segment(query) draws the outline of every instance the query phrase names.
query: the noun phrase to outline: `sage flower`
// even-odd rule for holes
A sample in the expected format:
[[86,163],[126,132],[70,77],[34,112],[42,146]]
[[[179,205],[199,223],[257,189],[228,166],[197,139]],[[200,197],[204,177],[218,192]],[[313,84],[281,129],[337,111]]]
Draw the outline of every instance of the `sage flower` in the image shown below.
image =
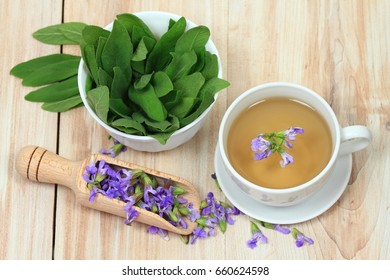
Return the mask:
[[125,152],[127,149],[128,148],[118,141],[119,140],[114,139],[114,145],[108,149],[106,149],[102,148],[99,152],[102,154],[104,154],[108,155],[113,158],[120,154],[121,152]]
[[309,246],[310,245],[314,244],[314,241],[310,238],[306,236],[301,232],[298,229],[294,228],[293,228],[291,232],[294,239],[295,239],[295,243],[297,247],[302,247],[306,242]]
[[207,237],[207,235],[206,231],[199,227],[196,227],[194,231],[193,230],[193,235],[192,235],[190,243],[193,244],[195,243],[198,238],[203,239]]
[[267,238],[262,232],[257,225],[253,222],[251,222],[251,227],[252,237],[247,242],[247,246],[251,249],[255,249],[253,248],[257,247],[259,241],[264,244],[268,243],[268,239]]
[[299,127],[291,127],[284,131],[257,134],[259,135],[251,141],[251,148],[254,153],[255,151],[254,158],[256,161],[265,159],[269,157],[274,153],[279,153],[282,159],[280,162],[281,167],[285,167],[289,164],[295,162],[292,156],[286,152],[284,148],[291,149],[293,146],[291,142],[295,140],[298,134],[303,134],[304,132],[303,128]]

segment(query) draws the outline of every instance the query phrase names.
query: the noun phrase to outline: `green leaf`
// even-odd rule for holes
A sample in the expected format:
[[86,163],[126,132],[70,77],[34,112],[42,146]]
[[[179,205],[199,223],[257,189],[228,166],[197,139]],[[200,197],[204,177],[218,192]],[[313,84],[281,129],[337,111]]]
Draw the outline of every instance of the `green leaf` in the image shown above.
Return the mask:
[[154,74],[152,78],[151,83],[153,86],[155,90],[155,92],[158,98],[162,97],[166,95],[174,89],[173,85],[170,79],[167,74],[161,71],[159,71]]
[[184,54],[182,53],[188,52],[192,50],[198,50],[204,47],[209,39],[210,35],[210,33],[209,29],[205,26],[199,26],[192,28],[185,32],[177,41],[175,48],[175,52],[179,54]]
[[197,58],[196,54],[194,51],[190,51],[182,54],[173,53],[171,54],[173,58],[171,62],[167,67],[164,72],[168,75],[173,82],[188,74],[190,71],[192,67],[196,62]]
[[169,62],[171,58],[169,55],[173,50],[174,52],[175,45],[177,41],[184,32],[186,25],[186,21],[184,17],[182,17],[165,33],[161,37],[157,42],[152,51],[147,59],[146,66],[146,73],[149,73],[153,71],[159,71],[163,69]]
[[121,98],[110,98],[109,101],[109,105],[110,113],[114,114],[123,118],[128,118],[131,114],[131,110]]
[[61,61],[50,62],[43,66],[35,69],[30,74],[23,78],[22,84],[25,86],[40,86],[60,81],[64,80],[68,78],[77,74],[78,72],[78,68],[80,61],[80,57],[74,56],[70,58],[67,56]]
[[149,37],[143,37],[139,43],[133,55],[132,60],[133,61],[142,61],[146,59],[147,55],[153,48],[156,42],[157,41]]
[[218,59],[216,55],[214,54],[209,53],[211,52],[206,51],[205,58],[204,66],[202,70],[201,71],[202,75],[204,76],[206,80],[208,80],[212,78],[217,77],[218,73]]
[[102,38],[108,38],[110,34],[110,31],[104,29],[98,26],[91,25],[87,25],[82,31],[82,37],[85,44],[90,44],[95,46],[96,48],[98,45],[99,40],[102,36]]
[[108,87],[104,86],[100,86],[96,88],[91,90],[87,93],[87,99],[89,104],[96,114],[103,122],[107,123],[107,120],[109,108],[109,91]]
[[220,219],[218,223],[220,229],[222,233],[225,233],[227,228],[227,222],[224,220]]
[[132,14],[125,13],[125,14],[116,15],[119,22],[121,22],[128,32],[130,36],[131,34],[134,26],[137,26],[142,28],[143,30],[149,37],[154,38],[154,35],[149,28],[141,19],[136,16]]
[[40,107],[44,110],[52,112],[64,112],[71,109],[79,106],[82,104],[82,100],[79,94],[66,99],[57,101],[55,102],[45,103]]
[[146,134],[145,128],[142,125],[130,118],[122,118],[116,120],[111,123],[112,126],[126,133],[133,134],[147,135]]
[[95,48],[93,45],[89,44],[88,44],[84,47],[83,56],[84,62],[85,62],[94,81],[97,83],[99,82],[98,67],[98,66],[95,53]]
[[102,65],[101,56],[105,45],[107,41],[107,38],[103,37],[99,37],[97,47],[95,57],[96,55],[96,62],[97,60],[98,67],[102,67]]
[[196,72],[192,74],[181,78],[174,83],[175,87],[175,89],[180,90],[183,92],[182,96],[185,97],[190,97],[195,98],[198,94],[205,82],[205,79],[201,73],[197,72]]
[[136,90],[140,90],[146,87],[149,83],[152,77],[153,73],[149,74],[146,74],[141,76],[139,79],[134,82],[134,87]]
[[192,113],[180,121],[182,127],[192,122],[202,114],[214,101],[214,95],[221,90],[229,86],[230,85],[227,81],[217,78],[213,78],[205,82],[198,95],[201,100],[201,102],[197,109]]
[[36,58],[19,64],[15,66],[11,69],[10,74],[23,79],[35,71],[41,69],[39,68],[45,67],[49,64],[54,65],[52,64],[60,63],[65,61],[69,61],[78,60],[81,58],[78,56],[71,55],[65,54],[51,54],[53,55],[49,55]]
[[68,22],[66,23],[58,24],[49,26],[38,30],[32,34],[34,38],[43,43],[57,45],[71,45],[80,44],[82,41],[82,31],[87,24],[80,22]]
[[180,99],[177,105],[175,105],[171,110],[170,108],[170,113],[176,116],[180,119],[184,118],[191,110],[195,102],[195,99],[190,97],[184,97]]
[[78,86],[77,81],[77,76],[74,76],[68,79],[61,82],[55,83],[45,87],[40,88],[31,92],[25,96],[25,100],[33,102],[54,102],[63,100],[79,94]]
[[114,21],[112,32],[108,38],[101,55],[101,61],[104,69],[110,76],[114,76],[113,69],[115,66],[119,66],[125,76],[131,76],[131,69],[130,62],[133,51],[133,46],[130,39],[129,35],[124,27],[118,20]]
[[147,86],[140,90],[135,89],[134,87],[130,86],[128,93],[129,99],[136,104],[141,107],[147,116],[153,120],[158,121],[163,121],[166,119],[167,113],[166,109],[156,95],[152,85],[148,84]]
[[107,86],[110,90],[113,80],[113,79],[106,71],[101,68],[99,68],[98,71],[98,81],[97,85],[102,86]]
[[129,77],[124,75],[124,74],[120,68],[116,66],[116,67],[113,68],[114,72],[114,76],[112,81],[111,88],[110,97],[113,98],[127,98],[127,93],[130,83],[130,79]]

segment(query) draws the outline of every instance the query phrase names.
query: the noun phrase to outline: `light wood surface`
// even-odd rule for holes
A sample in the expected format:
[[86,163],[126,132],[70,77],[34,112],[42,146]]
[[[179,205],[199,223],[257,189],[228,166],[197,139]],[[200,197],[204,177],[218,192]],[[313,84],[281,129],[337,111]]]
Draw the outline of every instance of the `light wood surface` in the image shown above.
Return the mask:
[[[390,1],[329,1],[183,0],[141,0],[137,1],[119,0],[78,1],[74,0],[0,0],[1,49],[0,120],[1,135],[0,148],[0,259],[390,259],[390,150]],[[132,162],[184,178],[193,184],[203,198],[212,190],[218,199],[225,200],[224,195],[217,190],[210,176],[214,171],[214,153],[221,119],[227,107],[241,93],[253,86],[270,81],[284,81],[298,83],[313,89],[326,99],[334,110],[342,126],[361,124],[370,127],[374,138],[369,148],[353,155],[353,168],[347,189],[335,205],[321,216],[295,226],[314,239],[315,245],[296,248],[292,237],[265,230],[270,243],[251,250],[244,245],[250,237],[250,219],[245,216],[234,217],[235,225],[229,226],[225,234],[218,232],[216,236],[190,245],[183,244],[178,236],[172,234],[170,242],[146,233],[147,226],[141,224],[125,227],[122,218],[89,209],[79,204],[72,190],[66,187],[28,181],[17,173],[15,168],[17,152],[25,145],[38,145],[73,160],[83,160],[89,155],[111,145],[106,133],[82,108],[59,114],[45,112],[36,104],[23,100],[29,89],[22,86],[20,80],[9,75],[9,70],[18,63],[40,56],[59,52],[79,54],[77,47],[68,46],[62,47],[45,45],[34,40],[31,35],[37,29],[64,21],[79,21],[102,26],[112,21],[117,13],[158,10],[182,15],[197,23],[208,26],[222,59],[224,78],[231,82],[231,86],[221,94],[206,124],[192,140],[175,150],[155,154],[129,150],[119,156],[120,160]]]

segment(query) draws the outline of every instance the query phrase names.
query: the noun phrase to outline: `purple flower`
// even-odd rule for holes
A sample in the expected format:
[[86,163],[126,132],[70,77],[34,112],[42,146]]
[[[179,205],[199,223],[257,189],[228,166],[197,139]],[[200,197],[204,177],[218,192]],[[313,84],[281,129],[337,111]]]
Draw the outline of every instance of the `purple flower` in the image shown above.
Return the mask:
[[296,245],[298,248],[303,246],[306,242],[309,246],[310,245],[314,244],[314,241],[310,238],[306,236],[301,232],[298,229],[294,228],[293,228],[291,232],[293,237],[294,237]]
[[124,222],[124,223],[128,225],[132,223],[138,216],[139,215],[138,211],[133,208],[133,206],[135,203],[135,198],[133,195],[128,203],[125,205],[123,209],[125,210],[126,214],[126,218]]
[[255,249],[253,248],[257,247],[258,242],[260,241],[264,244],[268,243],[268,240],[266,236],[260,231],[255,231],[251,239],[247,241],[247,246],[251,249]]
[[94,186],[92,190],[90,192],[89,202],[93,202],[95,199],[98,192],[98,191],[97,187]]
[[255,152],[254,158],[256,161],[264,159],[269,157],[272,153],[272,151],[268,149],[262,152],[256,153]]
[[296,135],[299,134],[304,134],[304,132],[303,128],[299,127],[290,127],[289,129],[284,131],[284,135],[286,139],[287,137],[290,141],[294,141],[296,139]]
[[127,150],[126,146],[125,146],[121,143],[118,140],[114,139],[114,146],[110,147],[112,148],[106,149],[102,148],[99,152],[102,154],[108,155],[113,158],[120,154],[120,153],[125,151]]
[[271,143],[267,140],[263,138],[264,135],[262,134],[260,134],[256,137],[258,138],[254,138],[251,143],[251,147],[252,151],[258,151],[263,152],[270,148],[269,147]]
[[251,142],[251,147],[252,151],[256,152],[254,156],[255,161],[256,160],[260,160],[264,159],[268,157],[272,154],[271,145],[271,143],[267,140],[262,137],[264,136],[263,134],[259,134],[257,138],[254,138]]
[[195,242],[198,238],[203,239],[207,237],[207,235],[206,231],[199,227],[198,227],[193,231],[193,235],[192,235],[190,243],[192,244],[196,243]]
[[150,226],[147,231],[148,233],[153,234],[159,234],[159,236],[165,239],[169,239],[168,235],[168,231],[154,226]]
[[291,230],[290,232],[290,229],[279,226],[281,225],[276,224],[275,226],[274,224],[274,230],[275,230],[282,233],[283,234],[290,234]]
[[288,164],[293,163],[294,163],[294,161],[293,157],[286,152],[284,152],[280,154],[282,158],[282,160],[280,162],[281,167],[285,168]]
[[194,222],[198,219],[200,218],[200,213],[196,210],[193,208],[193,204],[191,203],[190,202],[187,206],[188,211],[189,209],[190,214],[188,215],[188,219],[193,222]]

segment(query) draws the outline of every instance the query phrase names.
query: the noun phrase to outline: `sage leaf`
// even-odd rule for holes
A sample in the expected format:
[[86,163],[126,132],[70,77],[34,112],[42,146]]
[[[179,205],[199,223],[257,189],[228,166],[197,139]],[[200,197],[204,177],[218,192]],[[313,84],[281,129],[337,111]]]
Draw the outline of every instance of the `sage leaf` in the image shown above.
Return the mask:
[[83,57],[84,61],[85,62],[94,81],[97,83],[99,82],[98,68],[99,68],[96,57],[95,53],[95,49],[94,45],[88,44],[84,47]]
[[194,105],[195,101],[195,99],[190,97],[184,97],[180,99],[177,105],[175,105],[171,110],[170,108],[170,113],[176,116],[180,119],[184,118],[191,110]]
[[188,74],[194,64],[196,63],[197,57],[194,51],[192,49],[192,51],[181,54],[173,53],[171,54],[173,58],[171,62],[164,71],[170,78],[173,82]]
[[67,79],[63,81],[46,86],[30,92],[30,93],[25,96],[25,100],[33,102],[54,102],[64,100],[76,95],[80,95],[79,94],[77,79],[77,75]]
[[198,94],[205,82],[205,78],[203,76],[200,72],[195,72],[195,73],[183,77],[178,80],[174,83],[175,88],[183,92],[182,96],[184,97],[188,97],[195,98]]
[[41,108],[44,110],[52,112],[64,112],[68,110],[79,106],[82,105],[82,100],[79,94],[65,99],[54,102],[51,102],[42,104]]
[[133,46],[130,39],[129,35],[124,27],[118,20],[114,21],[112,32],[108,38],[101,55],[101,60],[103,68],[109,75],[113,77],[113,69],[115,66],[119,66],[125,76],[131,76],[131,69],[130,62],[133,51]]
[[136,26],[140,27],[149,37],[154,38],[154,35],[147,25],[139,18],[136,15],[126,13],[124,14],[117,15],[117,20],[125,27],[128,32],[130,36],[132,35],[133,27]]
[[97,48],[98,44],[100,38],[105,38],[107,39],[110,35],[110,31],[109,31],[98,26],[91,25],[87,25],[82,31],[82,37],[85,44],[89,44],[95,46],[93,47]]
[[113,79],[106,71],[101,68],[99,68],[98,71],[98,81],[97,85],[102,86],[107,86],[110,90],[112,85]]
[[126,118],[124,118],[118,119],[112,122],[111,125],[116,128],[126,133],[132,134],[145,135],[146,135],[146,131],[144,127],[139,123],[128,117]]
[[110,113],[114,114],[117,116],[124,118],[128,118],[131,114],[131,110],[123,100],[124,99],[118,98],[110,98],[109,101],[109,105]]
[[149,74],[142,75],[138,80],[136,80],[134,84],[134,88],[137,90],[140,90],[146,87],[149,83],[152,77],[153,73]]
[[103,122],[107,123],[107,120],[109,108],[109,91],[108,87],[104,86],[100,86],[96,88],[91,90],[87,93],[87,100],[89,104],[96,114]]
[[41,67],[37,68],[25,77],[23,79],[22,84],[25,86],[40,86],[56,82],[61,81],[77,74],[78,72],[78,68],[80,61],[80,57],[76,56],[63,56],[62,61],[49,62]]
[[38,30],[32,34],[34,38],[43,43],[55,45],[71,45],[80,44],[82,41],[82,31],[87,24],[80,22],[68,22],[66,23],[58,24],[49,26]]
[[156,94],[158,98],[162,97],[166,95],[173,90],[174,87],[170,79],[167,74],[161,71],[159,71],[154,74],[152,78],[151,83],[153,86]]
[[210,33],[209,29],[205,26],[198,26],[193,28],[192,28],[187,31],[178,39],[176,44],[175,47],[175,52],[179,54],[180,54],[194,50],[196,51],[204,47],[209,39],[210,35]]
[[197,118],[214,102],[214,95],[221,90],[229,86],[229,82],[226,81],[222,79],[217,78],[213,78],[205,82],[198,95],[201,99],[200,105],[197,107],[195,111],[181,120],[180,123],[182,127],[189,124],[195,120]]
[[146,87],[140,90],[135,89],[133,86],[130,86],[128,93],[128,96],[130,100],[142,108],[142,109],[149,118],[155,121],[164,121],[167,116],[167,112],[165,108],[161,102],[156,95],[152,85],[148,84]]
[[182,17],[165,33],[161,37],[156,43],[153,49],[149,55],[146,62],[146,73],[150,73],[152,71],[159,71],[164,69],[164,67],[168,64],[171,59],[169,54],[174,51],[175,45],[178,39],[181,37],[185,30],[186,26],[186,21],[184,17]]
[[133,55],[132,60],[133,61],[142,61],[146,59],[147,55],[153,48],[156,42],[156,40],[152,38],[144,36],[139,43]]
[[126,99],[127,97],[127,93],[129,86],[130,82],[130,78],[127,76],[125,76],[121,69],[117,66],[113,67],[114,75],[111,86],[110,97],[113,98],[119,98]]
[[78,60],[81,58],[78,56],[71,55],[65,54],[51,54],[53,55],[49,55],[36,58],[29,60],[30,61],[23,62],[15,66],[11,69],[10,74],[23,79],[38,69],[39,69],[48,65],[49,64],[53,65],[54,64],[72,60]]
[[217,77],[219,69],[218,64],[218,59],[216,55],[214,54],[209,53],[211,52],[206,51],[205,56],[205,60],[203,69],[201,71],[202,75],[204,76],[206,80],[208,80],[212,78]]
[[98,43],[95,56],[96,56],[96,61],[98,65],[98,67],[103,67],[101,59],[101,55],[105,45],[107,41],[107,38],[103,37],[99,37],[98,42]]

